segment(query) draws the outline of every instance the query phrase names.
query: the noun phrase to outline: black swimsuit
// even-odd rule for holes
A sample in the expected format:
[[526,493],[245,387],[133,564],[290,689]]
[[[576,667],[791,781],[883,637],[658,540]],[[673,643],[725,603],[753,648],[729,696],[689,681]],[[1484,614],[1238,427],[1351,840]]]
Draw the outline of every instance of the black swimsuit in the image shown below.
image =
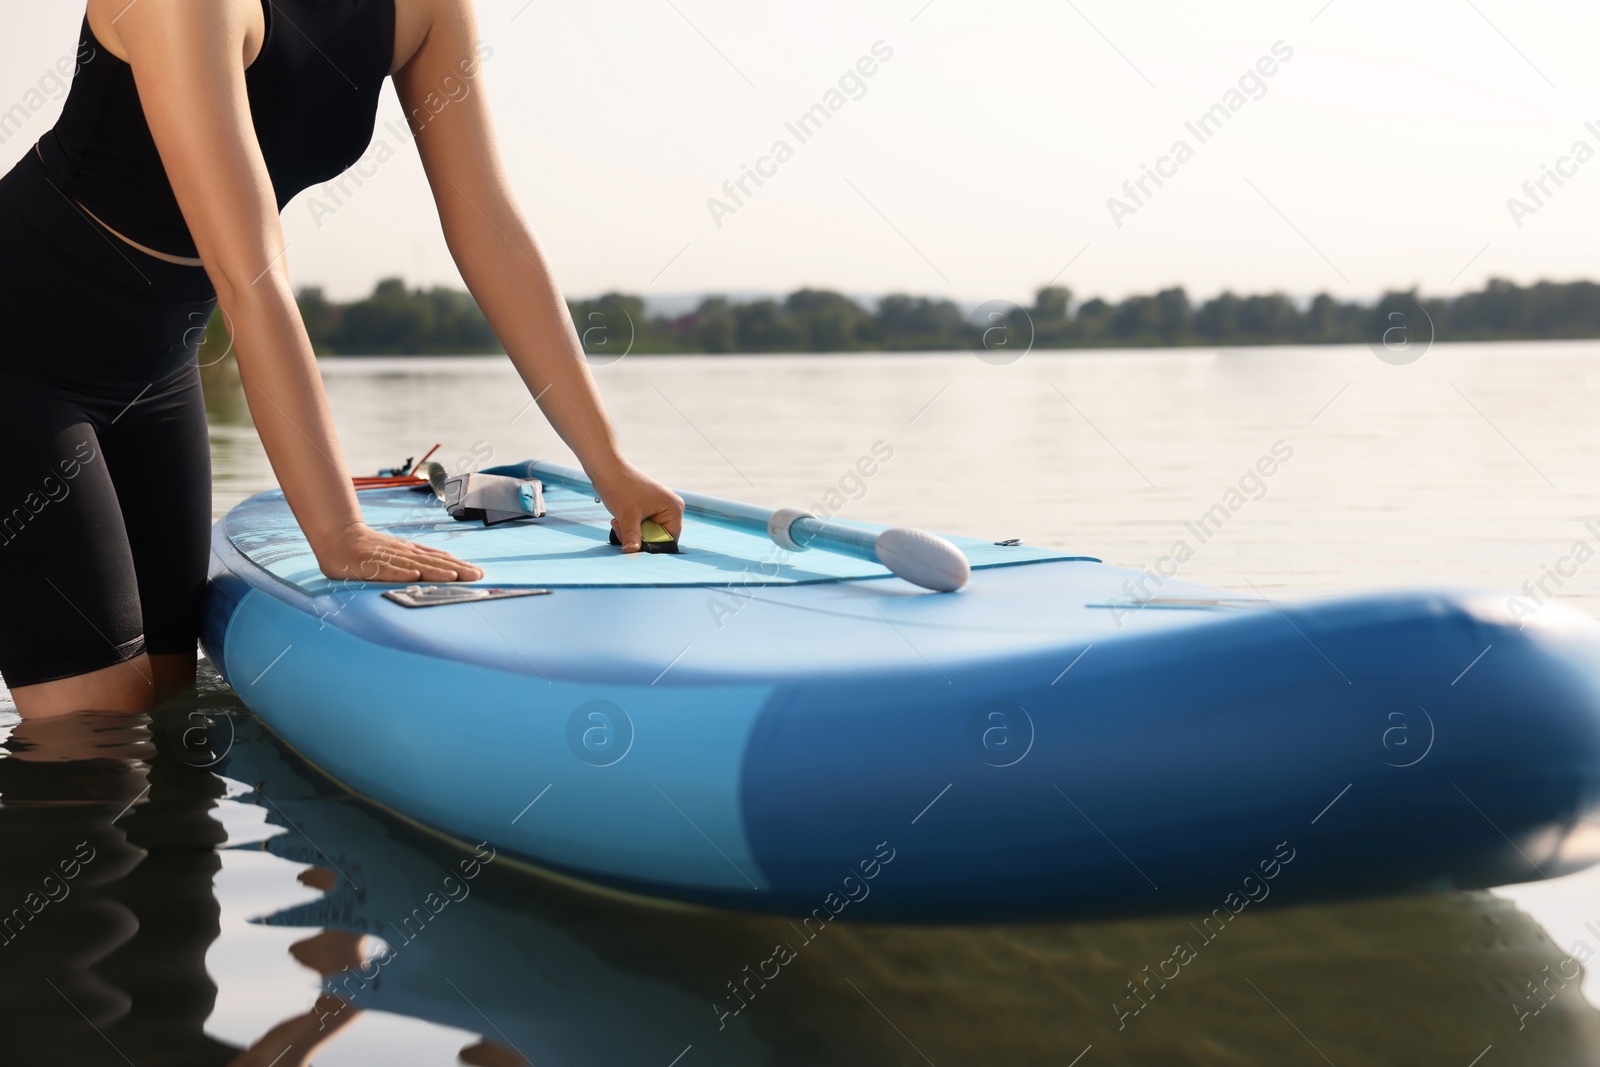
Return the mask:
[[[52,681],[114,665],[141,654],[192,653],[204,588],[211,516],[209,447],[198,369],[198,345],[215,306],[215,293],[204,267],[173,264],[136,250],[104,227],[166,254],[194,257],[195,248],[143,116],[131,70],[96,41],[85,18],[77,71],[59,123],[0,180],[0,675],[11,688]],[[372,138],[379,92],[394,57],[394,0],[262,0],[268,27],[261,51],[246,73],[252,116],[280,209],[303,189],[336,176],[360,157]]]

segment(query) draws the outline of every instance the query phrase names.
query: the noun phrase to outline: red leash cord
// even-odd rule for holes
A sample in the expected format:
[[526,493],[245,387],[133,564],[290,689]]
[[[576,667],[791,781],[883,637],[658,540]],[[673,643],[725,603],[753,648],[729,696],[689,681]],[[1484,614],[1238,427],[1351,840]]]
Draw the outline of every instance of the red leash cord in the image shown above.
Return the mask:
[[[357,491],[368,489],[421,486],[428,484],[427,480],[410,473],[405,474],[364,476],[354,476],[352,480],[354,487]],[[408,466],[407,470],[414,470],[429,459],[442,445],[437,442],[417,463]]]

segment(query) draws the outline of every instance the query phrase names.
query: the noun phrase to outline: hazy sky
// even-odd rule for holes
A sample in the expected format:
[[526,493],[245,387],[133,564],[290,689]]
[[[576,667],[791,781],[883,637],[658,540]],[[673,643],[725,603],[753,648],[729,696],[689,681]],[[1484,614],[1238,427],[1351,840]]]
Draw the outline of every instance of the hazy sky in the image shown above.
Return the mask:
[[[1179,283],[1201,297],[1225,288],[1369,296],[1389,286],[1449,293],[1500,275],[1519,280],[1600,276],[1600,160],[1569,158],[1578,140],[1600,151],[1600,76],[1592,56],[1600,10],[1570,1],[1520,5],[1504,0],[1297,0],[1129,4],[1098,0],[809,0],[805,4],[718,0],[617,0],[583,5],[540,0],[478,0],[482,29],[493,52],[479,81],[497,117],[515,187],[572,296],[613,288],[650,294],[826,286],[860,294],[900,291],[1022,301],[1055,276],[1079,294],[1113,297]],[[388,91],[376,135],[399,152],[336,213],[319,215],[312,189],[284,211],[296,283],[321,284],[340,299],[365,292],[380,275],[458,285],[413,148],[396,135],[401,113]],[[56,60],[74,50],[80,3],[3,0],[7,33],[0,38],[0,111],[22,102]],[[828,95],[874,45],[893,54],[831,101],[838,108],[804,144],[785,126]],[[721,189],[783,140],[793,155],[761,164],[770,176],[737,205]],[[60,100],[49,100],[0,151],[8,166],[53,122]],[[1183,140],[1193,153],[1161,163],[1168,176],[1137,203],[1121,189]],[[1568,173],[1535,202],[1520,190],[1548,165]],[[1220,103],[1228,115],[1203,143],[1186,125]],[[1280,42],[1270,77],[1239,80]],[[1506,201],[1515,194],[1534,210],[1515,220]],[[1113,219],[1110,196],[1137,210]],[[736,210],[713,215],[713,195]]]

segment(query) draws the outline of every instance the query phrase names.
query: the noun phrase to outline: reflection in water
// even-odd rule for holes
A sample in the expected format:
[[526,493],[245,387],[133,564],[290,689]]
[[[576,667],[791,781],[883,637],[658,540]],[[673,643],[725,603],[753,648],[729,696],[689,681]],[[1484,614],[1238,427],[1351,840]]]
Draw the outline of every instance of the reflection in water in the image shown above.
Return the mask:
[[[830,926],[811,938],[787,920],[625,900],[534,877],[491,853],[444,846],[351,800],[284,750],[210,677],[211,690],[195,704],[140,718],[85,714],[15,726],[0,759],[0,903],[0,995],[9,1011],[0,1044],[4,1064],[311,1064],[449,1062],[407,1055],[363,1056],[358,1034],[397,1026],[397,1016],[428,1023],[464,1064],[704,1064],[1064,1064],[1093,1045],[1094,1062],[1145,1064],[1293,1062],[1469,1062],[1488,1046],[1530,1064],[1595,1061],[1600,1017],[1575,991],[1544,984],[1549,1007],[1519,1023],[1515,1007],[1566,958],[1527,916],[1486,893],[1248,911],[1211,942],[1187,918],[1016,926]],[[205,1030],[219,994],[204,966],[209,946],[244,932],[221,924],[213,884],[226,836],[218,817],[246,810],[265,816],[261,836],[234,845],[300,869],[295,886],[318,894],[310,902],[266,902],[268,928],[304,928],[287,952],[323,984],[239,1048]],[[1176,975],[1169,964],[1179,943],[1195,952]],[[197,706],[213,723],[207,737],[194,736]],[[222,752],[216,766],[195,766],[197,752]]]
[[[1562,957],[1527,917],[1485,894],[1453,894],[1347,905],[1252,911],[1208,945],[1185,918],[1118,923],[934,928],[834,925],[808,941],[788,920],[620,900],[537,879],[493,859],[461,852],[412,833],[341,796],[252,725],[243,724],[222,771],[270,796],[268,821],[285,828],[264,846],[288,861],[338,868],[324,897],[279,911],[269,922],[382,939],[374,957],[333,976],[325,986],[354,1011],[389,1012],[486,1035],[506,1053],[540,1064],[667,1063],[688,1048],[683,1064],[770,1064],[1065,1063],[1089,1045],[1115,1063],[1296,1062],[1317,1058],[1310,1041],[1335,1062],[1469,1061],[1491,1043],[1529,1062],[1575,1062],[1600,1045],[1600,1016],[1576,995],[1554,1005],[1521,1032],[1510,1006],[1528,978]],[[1199,946],[1196,959],[1169,983],[1151,974],[1180,941]],[[785,943],[793,948],[793,963],[754,974]],[[728,1016],[731,988],[747,1007]]]
[[205,949],[218,935],[218,908],[210,889],[221,829],[208,813],[224,789],[219,779],[163,757],[153,744],[150,717],[83,713],[44,721],[26,721],[12,728],[0,766],[0,834],[6,860],[0,871],[0,899],[7,939],[0,951],[0,999],[9,1015],[3,1036],[6,1063],[105,1063],[122,1057],[137,1063],[226,1064],[234,1051],[202,1032],[216,993],[203,965]]
[[[831,926],[811,937],[785,919],[638,902],[586,891],[521,872],[487,850],[463,851],[419,835],[353,801],[297,762],[214,682],[196,705],[136,717],[87,714],[14,727],[0,760],[0,834],[7,861],[0,870],[0,992],[12,1020],[0,1033],[0,1063],[269,1064],[440,1062],[416,1057],[355,1058],[359,1033],[395,1027],[397,1015],[430,1024],[467,1064],[715,1064],[1066,1063],[1091,1045],[1098,1063],[1305,1062],[1468,1062],[1490,1044],[1526,1063],[1585,1062],[1600,1048],[1600,1016],[1578,995],[1552,989],[1549,1005],[1520,1028],[1513,1006],[1564,957],[1523,913],[1485,894],[1449,894],[1324,907],[1253,908],[1209,943],[1186,917],[1113,923],[974,927]],[[247,810],[266,817],[261,834],[234,846],[300,868],[296,888],[318,894],[305,904],[283,896],[259,921],[305,930],[287,950],[322,986],[239,1048],[206,1031],[218,995],[204,963],[222,929],[213,884],[225,835],[217,816]],[[1163,965],[1181,942],[1197,951],[1176,976]],[[213,720],[208,739],[194,737],[196,706]],[[195,767],[195,752],[221,752],[215,767]]]
[[[291,1017],[273,1027],[248,1049],[231,1062],[232,1067],[307,1067],[316,1053],[356,1020],[360,1013],[332,994],[321,994],[305,1013]],[[362,963],[361,936],[340,931],[325,930],[294,944],[289,950],[296,960],[325,978]]]

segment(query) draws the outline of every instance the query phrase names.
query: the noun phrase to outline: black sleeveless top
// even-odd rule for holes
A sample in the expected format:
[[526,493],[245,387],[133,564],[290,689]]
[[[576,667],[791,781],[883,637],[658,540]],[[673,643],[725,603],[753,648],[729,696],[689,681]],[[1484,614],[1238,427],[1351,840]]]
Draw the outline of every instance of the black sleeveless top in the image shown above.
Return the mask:
[[[260,53],[245,72],[250,110],[280,210],[300,191],[338,175],[361,158],[373,136],[379,92],[394,58],[395,0],[262,0],[267,27]],[[198,255],[145,119],[131,67],[107,51],[94,35],[85,16],[79,55],[91,57],[78,66],[60,120],[39,142],[39,152],[53,183],[116,231],[145,246],[169,254],[193,257]]]

